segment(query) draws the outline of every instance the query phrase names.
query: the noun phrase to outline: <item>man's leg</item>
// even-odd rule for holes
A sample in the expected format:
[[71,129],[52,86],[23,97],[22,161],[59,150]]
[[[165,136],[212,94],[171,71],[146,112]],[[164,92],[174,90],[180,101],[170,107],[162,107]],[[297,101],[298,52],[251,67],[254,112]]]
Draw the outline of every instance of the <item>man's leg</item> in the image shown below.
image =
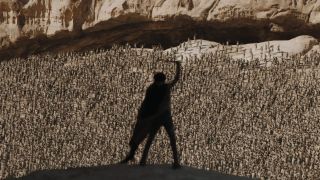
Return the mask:
[[129,153],[124,160],[123,159],[120,163],[124,164],[133,159],[136,151],[141,143],[146,137],[148,133],[148,128],[143,122],[143,118],[138,116],[137,122],[135,125],[133,134],[129,143],[130,147],[130,151]]
[[126,158],[119,163],[124,164],[128,163],[128,161],[132,160],[134,157],[136,149],[137,151],[138,145],[132,144],[130,144],[130,151]]
[[149,150],[153,140],[154,140],[155,136],[158,131],[160,127],[161,126],[157,127],[156,127],[150,131],[149,136],[146,143],[143,153],[140,163],[141,167],[142,166],[146,165],[146,162]]
[[169,137],[170,141],[170,143],[172,150],[174,161],[173,168],[176,169],[181,167],[179,161],[177,149],[176,143],[176,139],[174,131],[174,126],[172,121],[172,117],[170,116],[169,115],[165,121],[164,126],[167,133]]

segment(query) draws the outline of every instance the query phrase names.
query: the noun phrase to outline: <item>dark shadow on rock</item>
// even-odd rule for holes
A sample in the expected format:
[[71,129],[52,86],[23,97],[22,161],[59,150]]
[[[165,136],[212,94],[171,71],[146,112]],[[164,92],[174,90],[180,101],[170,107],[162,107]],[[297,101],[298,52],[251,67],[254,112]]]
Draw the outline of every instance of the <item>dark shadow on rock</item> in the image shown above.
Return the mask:
[[245,180],[250,178],[230,175],[220,173],[213,171],[209,171],[197,169],[189,167],[184,167],[178,170],[173,170],[170,165],[150,165],[142,167],[137,165],[119,165],[113,165],[94,167],[86,167],[72,168],[64,170],[47,170],[37,171],[30,174],[24,177],[18,178],[20,180],[81,180],[148,180],[199,180],[197,179],[206,180]]

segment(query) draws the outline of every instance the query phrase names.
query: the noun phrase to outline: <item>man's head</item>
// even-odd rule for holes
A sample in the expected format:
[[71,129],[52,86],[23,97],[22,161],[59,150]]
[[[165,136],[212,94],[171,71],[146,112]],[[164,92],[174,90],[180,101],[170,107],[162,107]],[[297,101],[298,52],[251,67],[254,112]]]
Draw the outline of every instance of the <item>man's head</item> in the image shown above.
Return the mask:
[[154,82],[160,84],[165,83],[166,77],[164,73],[160,72],[159,72],[155,74],[154,77]]

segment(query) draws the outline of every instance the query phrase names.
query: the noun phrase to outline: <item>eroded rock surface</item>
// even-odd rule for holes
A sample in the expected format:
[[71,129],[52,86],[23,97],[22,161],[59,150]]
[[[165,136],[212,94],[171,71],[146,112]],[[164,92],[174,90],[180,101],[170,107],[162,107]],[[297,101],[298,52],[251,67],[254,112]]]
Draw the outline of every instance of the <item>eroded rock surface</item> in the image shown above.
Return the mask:
[[[224,28],[239,26],[248,26],[248,24],[254,25],[256,21],[261,22],[262,30],[266,29],[272,32],[286,32],[299,29],[303,31],[311,26],[320,24],[320,0],[214,0],[109,0],[0,0],[0,47],[7,47],[18,39],[29,39],[41,36],[51,36],[58,33],[65,32],[71,32],[94,31],[104,29],[109,29],[127,24],[146,22],[154,22],[165,21],[169,22],[174,18],[181,18],[179,21],[189,26],[191,22],[197,22],[202,24],[212,24],[214,22],[222,22],[225,26]],[[150,29],[156,29],[158,25],[153,25]],[[171,28],[175,28],[175,23],[172,23]]]

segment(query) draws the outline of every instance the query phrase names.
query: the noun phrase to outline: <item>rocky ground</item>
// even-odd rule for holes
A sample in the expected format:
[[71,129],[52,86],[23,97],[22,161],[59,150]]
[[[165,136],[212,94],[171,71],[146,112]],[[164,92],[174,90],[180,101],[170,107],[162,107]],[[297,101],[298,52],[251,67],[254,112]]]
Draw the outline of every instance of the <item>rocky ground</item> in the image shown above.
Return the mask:
[[102,180],[106,179],[119,180],[210,180],[214,179],[225,180],[245,180],[250,178],[240,177],[234,176],[215,172],[211,171],[201,170],[193,168],[187,167],[183,167],[177,170],[172,170],[170,166],[166,165],[151,165],[142,167],[135,165],[130,166],[124,165],[109,165],[109,166],[78,168],[63,170],[51,170],[36,172],[24,177],[17,179],[20,180],[44,180],[49,178],[51,180],[88,180],[86,179],[95,180]]

